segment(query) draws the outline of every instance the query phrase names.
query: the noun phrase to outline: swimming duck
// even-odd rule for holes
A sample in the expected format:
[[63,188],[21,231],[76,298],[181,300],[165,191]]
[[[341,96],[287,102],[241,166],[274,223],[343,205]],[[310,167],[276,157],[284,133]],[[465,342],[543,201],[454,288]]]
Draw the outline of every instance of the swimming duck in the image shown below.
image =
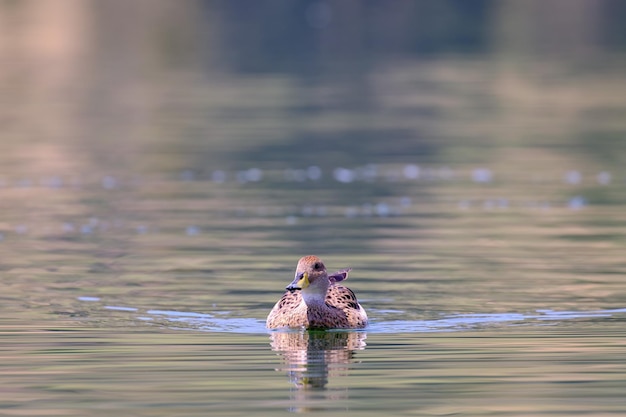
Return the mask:
[[354,293],[348,288],[336,283],[346,279],[350,269],[344,269],[328,275],[322,260],[316,256],[310,255],[301,258],[297,265],[295,279],[286,287],[286,291],[281,298],[275,305],[267,317],[266,326],[271,329],[287,327],[292,327],[310,329],[339,329],[362,328],[367,325],[368,319],[365,310],[360,306]]

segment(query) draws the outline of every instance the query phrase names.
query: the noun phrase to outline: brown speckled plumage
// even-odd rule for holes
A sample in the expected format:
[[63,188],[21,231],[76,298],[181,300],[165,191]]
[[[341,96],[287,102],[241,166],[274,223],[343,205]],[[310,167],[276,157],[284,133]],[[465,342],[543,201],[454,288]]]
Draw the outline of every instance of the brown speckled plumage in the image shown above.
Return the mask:
[[345,279],[349,269],[339,271],[329,276],[321,260],[315,256],[307,256],[300,259],[296,271],[296,277],[281,298],[276,304],[268,316],[266,324],[268,328],[299,327],[309,329],[332,329],[361,328],[366,326],[368,320],[364,309],[360,306],[354,293],[349,288],[336,283]]

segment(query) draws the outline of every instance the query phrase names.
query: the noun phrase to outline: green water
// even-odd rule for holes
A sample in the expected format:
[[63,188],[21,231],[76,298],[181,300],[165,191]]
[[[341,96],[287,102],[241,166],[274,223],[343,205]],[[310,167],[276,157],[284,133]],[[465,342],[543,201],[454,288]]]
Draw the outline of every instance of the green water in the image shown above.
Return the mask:
[[[626,100],[623,58],[603,50],[575,57],[509,55],[506,46],[488,53],[384,57],[373,55],[369,66],[315,60],[303,71],[233,69],[233,50],[210,43],[198,49],[175,48],[165,22],[198,25],[191,4],[170,14],[162,4],[133,24],[121,22],[119,32],[82,24],[81,7],[46,11],[51,23],[43,24],[35,10],[3,5],[3,19],[20,29],[2,51],[0,154],[0,414],[70,416],[279,415],[303,412],[349,415],[604,416],[626,414]],[[359,332],[269,332],[263,327],[266,315],[292,279],[297,259],[310,253],[321,257],[330,271],[352,267],[348,284],[369,314],[371,326]],[[223,7],[212,6],[206,18],[229,28]],[[107,21],[105,6],[94,21]],[[169,54],[180,49],[175,66]]]

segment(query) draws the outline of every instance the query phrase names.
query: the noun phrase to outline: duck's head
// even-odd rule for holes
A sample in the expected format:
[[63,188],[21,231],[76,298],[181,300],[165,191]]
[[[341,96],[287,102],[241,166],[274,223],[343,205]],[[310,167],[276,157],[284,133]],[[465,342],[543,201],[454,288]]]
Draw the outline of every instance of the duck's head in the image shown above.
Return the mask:
[[330,282],[328,276],[325,266],[319,257],[311,255],[302,257],[298,262],[294,280],[285,288],[292,292],[298,290],[302,290],[302,294],[305,299],[314,297],[319,299],[324,300]]

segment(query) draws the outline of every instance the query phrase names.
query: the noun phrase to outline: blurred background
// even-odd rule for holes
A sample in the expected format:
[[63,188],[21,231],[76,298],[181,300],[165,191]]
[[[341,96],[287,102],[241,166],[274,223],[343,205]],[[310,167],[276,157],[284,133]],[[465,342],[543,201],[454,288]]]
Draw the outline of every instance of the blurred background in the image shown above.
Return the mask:
[[[590,243],[622,251],[626,172],[625,3],[612,0],[489,1],[483,0],[401,1],[163,1],[7,0],[0,2],[0,193],[0,231],[9,271],[57,261],[58,273],[85,263],[87,271],[111,269],[122,282],[132,259],[152,273],[183,263],[214,272],[208,279],[234,275],[249,279],[235,262],[247,261],[250,269],[274,267],[282,273],[306,252],[330,256],[333,262],[377,264],[385,271],[434,265],[427,273],[465,276],[468,268],[483,278],[496,263],[503,270],[524,270],[550,247],[562,252],[564,268],[572,269],[571,243],[583,243],[576,255],[590,254]],[[45,261],[32,256],[46,252]]]
[[400,1],[390,3],[382,1],[108,1],[50,0],[45,2],[4,0],[0,4],[0,83],[2,94],[2,165],[6,176],[82,175],[99,170],[139,174],[191,172],[208,175],[214,170],[250,169],[250,164],[266,171],[317,166],[325,170],[376,163],[395,163],[488,164],[501,167],[517,164],[528,172],[538,165],[562,169],[577,168],[562,147],[581,150],[588,163],[604,164],[620,157],[614,149],[623,139],[624,58],[626,5],[613,0],[488,1],[484,0]]
[[[213,274],[195,276],[208,281],[223,277],[251,278],[238,262],[285,274],[303,253],[325,255],[340,267],[357,264],[392,275],[392,269],[416,271],[429,264],[428,275],[466,276],[469,269],[482,278],[498,271],[526,270],[547,252],[571,271],[580,254],[594,255],[590,243],[622,251],[626,172],[625,3],[613,0],[441,1],[161,1],[7,0],[0,2],[0,194],[0,231],[9,272],[56,262],[59,275],[96,270],[114,273],[114,282],[126,282],[132,264],[148,273],[190,266]],[[570,245],[582,244],[573,254]]]

